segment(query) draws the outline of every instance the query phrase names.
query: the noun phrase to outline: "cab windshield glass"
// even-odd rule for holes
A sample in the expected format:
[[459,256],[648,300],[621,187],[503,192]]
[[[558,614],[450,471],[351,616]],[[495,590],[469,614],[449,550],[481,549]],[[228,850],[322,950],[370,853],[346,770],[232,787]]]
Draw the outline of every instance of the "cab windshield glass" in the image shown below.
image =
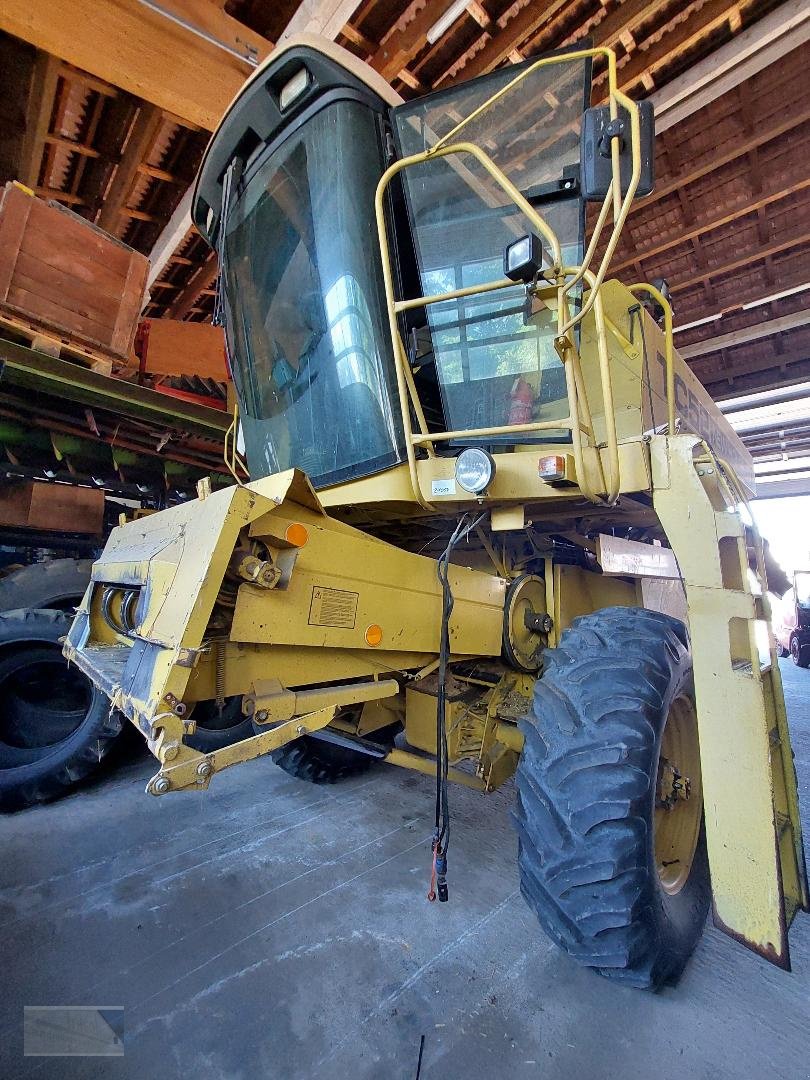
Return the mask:
[[227,219],[225,247],[225,289],[230,349],[241,402],[242,426],[251,476],[259,476],[296,466],[306,471],[316,488],[377,472],[404,458],[403,436],[374,219],[374,192],[383,167],[375,112],[359,102],[340,101],[327,106],[290,135],[259,167]]
[[[447,137],[449,143],[470,142],[481,148],[557,232],[566,265],[578,265],[583,256],[584,208],[579,195],[578,167],[580,126],[590,88],[590,64],[580,58],[537,68],[490,106],[485,103],[529,68],[507,67],[485,78],[419,99],[393,110],[401,154],[419,154]],[[524,286],[436,303],[425,308],[447,428],[453,430],[508,426],[567,417],[569,411],[563,366],[555,349],[556,315],[543,304],[527,306]],[[429,160],[402,172],[414,239],[423,296],[503,279],[504,249],[530,231],[531,225],[485,168],[467,152]],[[561,433],[545,432],[519,440],[560,438]],[[515,436],[503,435],[499,441],[515,443]]]

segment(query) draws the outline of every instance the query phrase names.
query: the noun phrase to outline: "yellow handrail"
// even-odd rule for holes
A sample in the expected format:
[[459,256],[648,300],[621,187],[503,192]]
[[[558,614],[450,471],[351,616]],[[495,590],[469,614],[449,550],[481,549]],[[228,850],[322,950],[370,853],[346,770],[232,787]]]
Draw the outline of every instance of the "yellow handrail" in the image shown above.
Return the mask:
[[234,401],[233,417],[231,423],[225,433],[223,445],[223,459],[225,465],[237,484],[241,486],[244,482],[237,472],[237,468],[241,469],[245,477],[249,478],[250,474],[247,464],[238,451],[236,445],[238,425],[238,403]]
[[659,289],[650,284],[640,283],[629,286],[629,291],[635,295],[641,292],[645,292],[655,300],[661,307],[664,313],[665,355],[665,380],[667,404],[667,412],[668,434],[675,435],[675,384],[674,361],[673,314],[670,303]]
[[[578,484],[584,496],[597,503],[603,497],[591,487],[584,464],[582,433],[594,441],[590,412],[571,331],[593,309],[605,414],[608,478],[598,451],[597,456],[606,501],[615,502],[620,488],[619,459],[605,323],[600,289],[637,188],[641,171],[639,106],[618,89],[615,53],[601,46],[537,60],[464,118],[427,150],[396,161],[383,173],[376,190],[375,209],[392,344],[411,484],[417,502],[427,509],[436,509],[422,494],[415,454],[416,446],[425,446],[432,455],[435,441],[547,430],[570,430]],[[399,333],[398,316],[402,311],[506,288],[516,283],[504,279],[438,294],[397,300],[385,219],[385,194],[391,180],[402,171],[430,160],[460,154],[472,155],[542,237],[550,249],[552,266],[544,276],[557,287],[557,335],[555,346],[564,366],[570,415],[560,419],[513,426],[428,433],[418,395],[409,371],[407,356]],[[610,117],[616,120],[620,105],[630,116],[632,172],[623,198],[621,192],[619,140],[611,140],[612,178],[581,266],[563,268],[561,246],[555,232],[482,149],[472,142],[451,142],[464,127],[512,90],[538,68],[598,56],[607,60]],[[612,205],[614,226],[596,274],[588,271]],[[568,300],[571,291],[583,279],[589,286],[589,296],[571,316]],[[414,434],[410,414],[412,404],[421,431]]]

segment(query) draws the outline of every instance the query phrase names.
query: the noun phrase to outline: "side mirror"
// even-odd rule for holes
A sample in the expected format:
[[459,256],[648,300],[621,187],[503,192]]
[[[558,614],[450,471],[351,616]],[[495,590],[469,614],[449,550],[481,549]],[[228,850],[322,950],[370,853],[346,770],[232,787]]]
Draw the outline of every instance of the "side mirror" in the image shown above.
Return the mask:
[[[611,156],[611,141],[619,139],[621,191],[625,195],[632,172],[632,161],[630,137],[630,120],[626,110],[620,109],[616,120],[611,122],[609,106],[598,106],[586,110],[583,116],[580,151],[582,197],[588,201],[602,201],[607,194],[612,175]],[[641,172],[635,197],[642,197],[650,194],[654,187],[654,114],[652,101],[639,102]]]

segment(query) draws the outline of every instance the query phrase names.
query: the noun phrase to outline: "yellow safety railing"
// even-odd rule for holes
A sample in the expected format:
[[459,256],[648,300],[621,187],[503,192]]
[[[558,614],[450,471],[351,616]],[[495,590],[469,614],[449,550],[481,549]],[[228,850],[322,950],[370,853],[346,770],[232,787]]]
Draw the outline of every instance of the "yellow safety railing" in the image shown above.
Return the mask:
[[[233,411],[233,418],[224,436],[223,451],[224,464],[238,485],[242,485],[245,479],[250,477],[248,465],[237,450],[237,439],[239,416],[238,405],[235,401]],[[237,469],[242,471],[241,477]]]
[[641,292],[646,293],[661,306],[664,313],[665,356],[665,383],[666,393],[668,434],[676,434],[674,351],[673,324],[673,313],[670,303],[660,290],[654,286],[644,283],[640,283],[629,286],[629,291],[635,295]]
[[[377,187],[375,209],[391,335],[411,483],[416,500],[426,509],[434,509],[421,492],[415,450],[420,446],[433,457],[435,442],[554,430],[570,430],[577,481],[582,493],[593,502],[615,502],[620,489],[619,460],[605,321],[599,292],[638,185],[641,170],[639,109],[635,103],[618,89],[614,51],[599,47],[536,60],[466,117],[428,149],[395,162],[384,172]],[[396,299],[385,215],[385,195],[390,181],[405,169],[451,155],[471,155],[509,198],[549,247],[553,266],[542,276],[557,289],[557,322],[555,346],[564,368],[569,414],[566,418],[506,426],[429,433],[398,325],[398,317],[403,311],[516,286],[507,278],[442,293],[406,299]],[[473,120],[514,89],[531,74],[542,67],[602,56],[607,62],[610,117],[616,120],[620,106],[629,114],[632,170],[624,197],[621,192],[620,149],[617,138],[611,141],[612,177],[581,266],[563,267],[560,241],[554,231],[484,151],[471,141],[451,141]],[[584,435],[595,448],[595,436],[578,353],[571,331],[593,310],[605,417],[607,470],[597,449],[596,457],[600,478],[598,489],[592,485],[584,461]],[[612,209],[613,227],[596,273],[589,269]],[[569,302],[571,291],[582,281],[587,286],[588,296],[572,315]],[[415,433],[410,419],[412,406],[419,430]]]

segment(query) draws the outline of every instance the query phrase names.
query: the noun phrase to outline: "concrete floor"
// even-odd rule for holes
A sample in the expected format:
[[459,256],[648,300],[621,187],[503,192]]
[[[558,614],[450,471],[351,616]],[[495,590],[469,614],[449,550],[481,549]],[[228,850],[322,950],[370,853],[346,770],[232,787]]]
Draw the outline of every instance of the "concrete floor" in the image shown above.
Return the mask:
[[[1,820],[0,919],[4,925],[0,1033],[0,1076],[81,1077],[316,1078],[414,1078],[421,1035],[425,1036],[422,1078],[626,1078],[660,1076],[797,1080],[810,1075],[810,916],[800,916],[791,935],[794,973],[786,976],[709,927],[679,987],[655,996],[613,986],[573,964],[546,941],[518,893],[514,840],[508,818],[512,790],[485,798],[464,789],[452,789],[451,903],[426,903],[432,788],[429,780],[389,767],[328,790],[292,780],[265,759],[217,776],[209,793],[153,799],[142,794],[152,761],[140,752],[68,799]],[[125,1058],[23,1058],[23,1004],[125,1005]],[[810,673],[782,662],[806,821],[810,820]]]

